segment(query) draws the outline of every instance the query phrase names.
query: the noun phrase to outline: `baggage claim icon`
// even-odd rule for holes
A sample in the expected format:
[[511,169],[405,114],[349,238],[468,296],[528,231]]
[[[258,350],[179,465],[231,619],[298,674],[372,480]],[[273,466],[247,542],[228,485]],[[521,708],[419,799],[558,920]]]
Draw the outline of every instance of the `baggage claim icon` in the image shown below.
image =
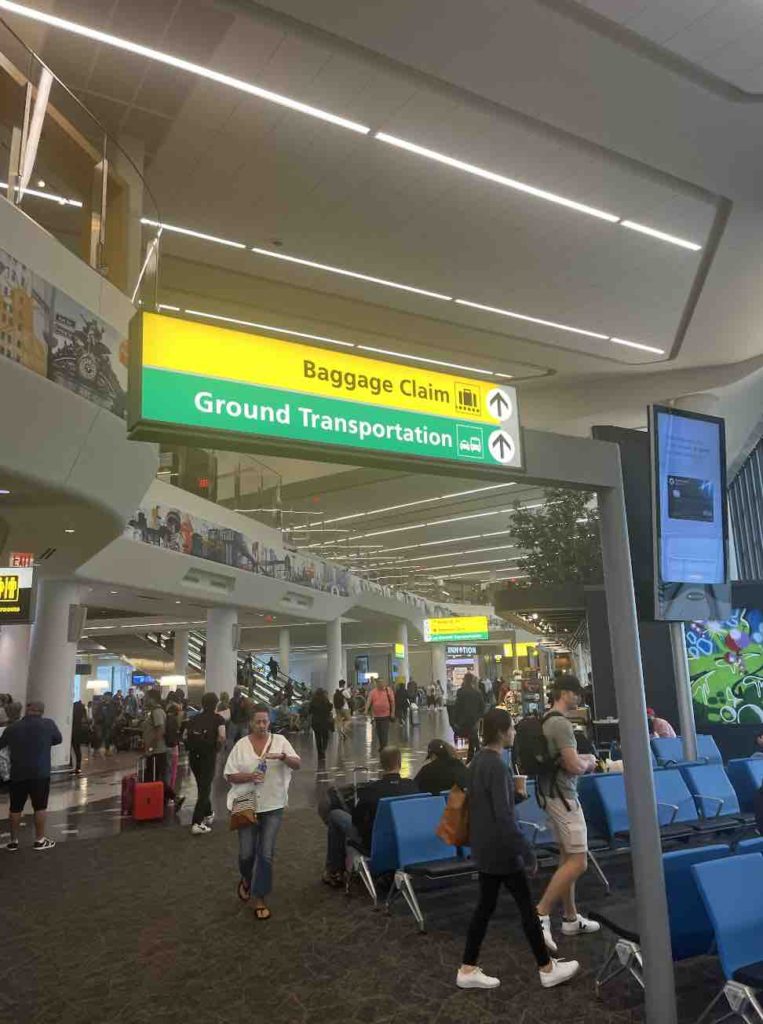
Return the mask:
[[[502,427],[491,432],[488,441],[488,449],[492,457],[498,462],[504,465],[510,464],[514,460],[516,452],[516,446],[513,438],[507,430]],[[513,403],[510,395],[503,388],[497,387],[490,390],[487,396],[487,405],[490,415],[502,423],[510,419],[514,410]]]

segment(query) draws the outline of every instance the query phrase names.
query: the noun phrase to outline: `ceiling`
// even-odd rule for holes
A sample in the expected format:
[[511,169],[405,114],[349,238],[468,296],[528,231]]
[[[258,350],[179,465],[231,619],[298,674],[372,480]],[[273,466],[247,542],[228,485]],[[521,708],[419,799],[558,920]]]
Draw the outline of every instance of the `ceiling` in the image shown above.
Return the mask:
[[[763,294],[759,279],[763,242],[761,107],[738,91],[763,92],[763,60],[757,60],[763,8],[746,0],[470,0],[321,0],[37,0],[31,5],[178,56],[369,127],[363,134],[154,61],[15,16],[8,20],[116,135],[138,141],[163,224],[215,236],[217,241],[164,231],[160,301],[188,310],[373,345],[404,356],[449,361],[515,377],[525,425],[585,434],[594,421],[641,427],[647,403],[734,384],[763,365]],[[263,460],[282,481],[279,499],[300,526],[314,512],[316,524],[302,540],[355,565],[386,557],[396,584],[442,593],[441,579],[488,581],[510,574],[512,550],[484,551],[510,539],[511,505],[539,501],[539,490],[522,485],[455,497],[478,482],[336,467],[319,474],[307,463]],[[377,138],[380,132],[440,154],[436,160]],[[624,221],[664,232],[664,239],[626,227]]]

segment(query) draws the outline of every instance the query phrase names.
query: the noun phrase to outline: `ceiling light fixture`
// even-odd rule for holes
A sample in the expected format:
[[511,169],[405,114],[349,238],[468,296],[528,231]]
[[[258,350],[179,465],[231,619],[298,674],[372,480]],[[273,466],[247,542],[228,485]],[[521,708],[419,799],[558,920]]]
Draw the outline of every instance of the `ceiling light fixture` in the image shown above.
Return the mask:
[[174,312],[181,312],[181,308],[177,306],[168,304],[163,304],[161,303],[157,305],[157,310],[162,310]]
[[621,220],[621,226],[632,230],[687,249],[693,251],[700,251],[703,247],[698,244],[650,227],[631,220]]
[[621,217],[531,185],[427,148],[383,132],[377,132],[373,135],[378,140],[415,154],[484,179],[591,216],[612,223],[618,223]]
[[388,287],[406,291],[432,298],[447,301],[452,301],[452,296],[447,295],[372,276],[342,268],[288,255],[257,247],[251,247],[251,251],[259,255],[304,266],[309,268],[362,280]]
[[[246,245],[240,242],[201,232],[191,229],[167,224],[143,217],[141,220],[141,224],[158,228],[169,233],[174,233],[238,249],[246,249]],[[2,6],[2,0],[0,0],[0,6]]]
[[389,548],[384,547],[384,554],[401,551],[433,546],[457,543],[475,539],[479,539],[498,536],[506,536],[506,530],[501,530],[492,532],[474,535],[470,535],[454,538],[412,544]]
[[399,510],[437,501],[447,500],[504,488],[517,485],[515,481],[482,487],[425,498],[393,506],[389,506],[339,517],[335,517],[321,521],[315,521],[307,524],[308,527],[319,526],[324,523],[329,524],[341,521],[346,521],[366,516],[381,514]]
[[[61,205],[82,208],[84,204],[80,201],[65,197],[52,193],[39,191],[34,189],[26,188],[23,191],[23,197],[30,196],[55,202]],[[8,186],[7,182],[0,182],[0,189],[7,190]],[[18,185],[14,191],[19,192]]]
[[612,343],[661,355],[665,354],[663,349],[632,341],[615,337],[609,338]]
[[608,340],[609,336],[605,334],[531,316],[500,308],[478,303],[463,299],[455,299],[456,304],[479,310],[534,323],[553,328],[603,340]]
[[408,562],[414,562],[429,561],[437,559],[452,558],[476,553],[489,552],[503,549],[516,548],[516,544],[502,544],[476,549],[470,549],[454,552],[450,551],[432,555],[417,556],[413,558],[399,560],[399,564],[404,564]]
[[4,488],[0,488],[0,495],[8,495],[12,492],[8,489]]
[[237,78],[158,50],[153,49],[120,37],[7,0],[0,0],[0,8],[23,17],[114,47],[210,80],[217,83],[364,135],[370,133],[370,128],[364,125]]
[[71,528],[66,528],[65,530],[64,528],[64,533],[70,535],[75,533],[75,529]]
[[[357,539],[363,539],[411,530],[415,530],[435,526],[444,525],[455,522],[504,514],[511,515],[516,509],[509,508],[476,513],[430,521],[356,535],[348,540],[352,542]],[[526,509],[536,509],[544,506],[547,502],[541,502],[520,507]],[[340,540],[326,542],[326,546],[340,544]]]
[[[458,369],[485,375],[494,375],[493,371],[483,369],[465,365],[459,364],[413,355],[409,353],[405,357],[413,360],[424,363],[443,366],[454,369]],[[357,349],[365,351],[395,356],[399,354],[389,350],[358,344]],[[501,375],[511,380],[511,375]]]
[[329,337],[293,330],[231,317],[224,316],[186,308],[183,312],[189,315],[202,317],[213,320],[251,327],[262,330],[267,330],[311,340],[315,340],[350,348],[355,348],[354,343]]

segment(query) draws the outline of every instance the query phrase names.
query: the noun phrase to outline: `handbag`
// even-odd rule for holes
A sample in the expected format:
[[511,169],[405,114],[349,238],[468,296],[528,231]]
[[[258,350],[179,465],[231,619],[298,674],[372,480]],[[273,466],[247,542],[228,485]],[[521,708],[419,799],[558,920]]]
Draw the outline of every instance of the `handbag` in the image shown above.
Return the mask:
[[444,812],[436,829],[436,835],[448,845],[459,847],[469,845],[469,809],[467,792],[455,784],[450,791]]
[[234,798],[230,814],[229,827],[232,831],[240,829],[256,823],[257,819],[254,793],[244,795]]

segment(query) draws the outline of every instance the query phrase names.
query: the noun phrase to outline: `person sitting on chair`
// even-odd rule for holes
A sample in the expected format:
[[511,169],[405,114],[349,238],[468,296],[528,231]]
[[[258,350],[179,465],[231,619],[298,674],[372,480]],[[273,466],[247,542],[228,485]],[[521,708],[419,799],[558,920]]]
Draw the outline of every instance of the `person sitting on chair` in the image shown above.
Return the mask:
[[415,780],[401,778],[401,752],[397,747],[389,746],[382,749],[380,756],[382,775],[379,780],[368,783],[360,788],[354,809],[336,808],[329,812],[327,820],[328,829],[326,863],[322,879],[328,885],[337,888],[343,885],[346,855],[346,840],[353,840],[359,843],[365,851],[370,851],[373,826],[379,802],[383,797],[400,796],[418,792]]

